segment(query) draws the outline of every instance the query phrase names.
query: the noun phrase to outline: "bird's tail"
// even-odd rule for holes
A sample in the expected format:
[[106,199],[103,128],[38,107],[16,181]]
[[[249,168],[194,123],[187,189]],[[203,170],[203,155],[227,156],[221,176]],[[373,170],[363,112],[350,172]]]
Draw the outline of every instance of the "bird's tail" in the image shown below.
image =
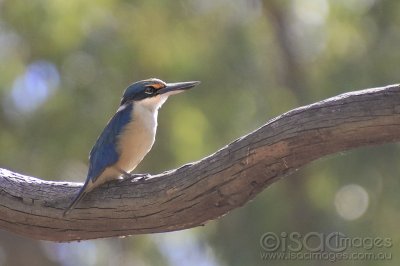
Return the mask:
[[87,180],[85,183],[79,191],[77,195],[71,203],[63,213],[63,217],[65,217],[69,212],[73,210],[78,203],[85,197],[88,192],[86,189],[88,184]]

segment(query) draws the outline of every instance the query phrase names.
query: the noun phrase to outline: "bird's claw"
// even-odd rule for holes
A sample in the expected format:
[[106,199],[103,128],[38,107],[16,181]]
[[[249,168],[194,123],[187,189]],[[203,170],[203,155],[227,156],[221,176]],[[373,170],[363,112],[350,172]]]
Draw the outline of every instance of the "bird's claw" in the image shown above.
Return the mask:
[[144,181],[148,179],[148,178],[152,176],[148,173],[140,174],[136,174],[130,173],[118,168],[117,170],[120,172],[122,178],[125,179],[131,179],[131,180],[136,182],[140,181]]
[[148,173],[143,173],[145,174],[128,174],[130,179],[131,179],[131,182],[140,183],[144,182],[145,181],[151,177],[152,176]]

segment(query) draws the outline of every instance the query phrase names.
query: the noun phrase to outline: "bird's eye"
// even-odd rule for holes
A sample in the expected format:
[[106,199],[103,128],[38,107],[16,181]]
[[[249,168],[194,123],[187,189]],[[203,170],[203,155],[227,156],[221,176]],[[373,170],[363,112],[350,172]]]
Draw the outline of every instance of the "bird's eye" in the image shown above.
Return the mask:
[[155,93],[156,89],[155,91],[155,88],[151,87],[147,87],[144,92],[145,92],[145,93],[150,95]]

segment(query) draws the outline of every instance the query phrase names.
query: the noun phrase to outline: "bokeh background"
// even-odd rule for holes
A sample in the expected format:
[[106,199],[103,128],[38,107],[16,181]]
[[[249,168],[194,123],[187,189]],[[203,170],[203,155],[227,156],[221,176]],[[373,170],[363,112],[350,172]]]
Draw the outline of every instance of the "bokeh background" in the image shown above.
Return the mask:
[[[0,167],[49,180],[84,181],[87,169],[87,155],[98,135],[117,107],[123,90],[133,81],[153,77],[169,81],[202,80],[201,86],[171,99],[160,111],[158,135],[154,148],[136,171],[156,173],[202,158],[244,134],[255,129],[273,117],[291,109],[351,90],[398,83],[400,70],[400,2],[396,0],[200,0],[163,1],[149,0],[134,1],[112,0],[0,0]],[[261,257],[260,237],[267,232],[329,233],[339,231],[351,237],[390,237],[393,245],[387,249],[372,248],[373,252],[392,253],[392,259],[387,261],[353,260],[351,265],[398,265],[400,248],[399,144],[392,144],[379,147],[364,148],[323,158],[270,187],[245,206],[203,227],[177,232],[60,244],[28,239],[0,230],[0,265],[224,265],[288,265],[290,261],[263,261]],[[327,265],[328,261],[319,260],[309,261],[291,261],[294,265]],[[337,265],[347,265],[349,261],[339,261]]]

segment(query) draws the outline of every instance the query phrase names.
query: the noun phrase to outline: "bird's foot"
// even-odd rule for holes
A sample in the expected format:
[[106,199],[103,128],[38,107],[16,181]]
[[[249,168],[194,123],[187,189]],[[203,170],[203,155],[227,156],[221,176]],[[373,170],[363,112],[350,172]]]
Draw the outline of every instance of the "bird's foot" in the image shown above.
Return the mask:
[[128,178],[132,180],[132,182],[139,183],[141,183],[145,181],[151,177],[152,176],[148,173],[140,174],[134,174],[128,173]]
[[118,170],[123,178],[124,179],[131,179],[132,182],[141,182],[145,181],[151,177],[152,176],[148,173],[141,174],[137,174],[129,173],[121,169],[118,169]]

